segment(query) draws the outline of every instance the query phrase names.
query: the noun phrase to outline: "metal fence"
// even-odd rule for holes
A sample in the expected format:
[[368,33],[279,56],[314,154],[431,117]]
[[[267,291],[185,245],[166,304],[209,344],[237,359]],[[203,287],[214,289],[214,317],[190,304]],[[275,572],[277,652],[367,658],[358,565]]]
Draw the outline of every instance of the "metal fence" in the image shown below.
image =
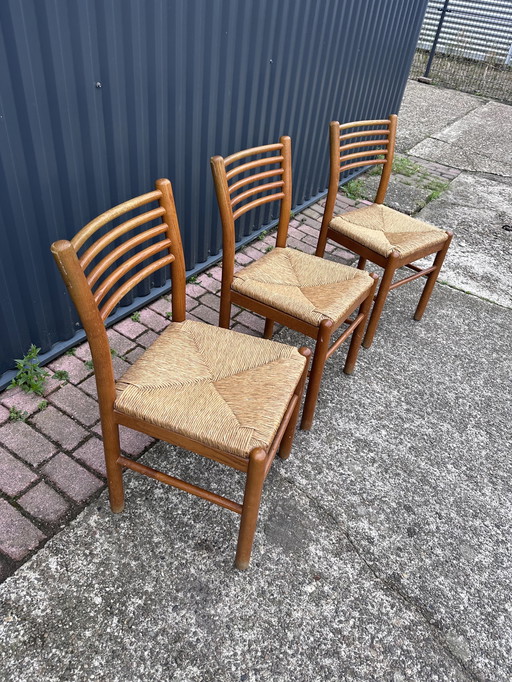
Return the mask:
[[489,97],[512,104],[512,0],[429,0],[411,71],[411,77],[439,85]]
[[[320,198],[326,187],[328,176],[328,124],[331,119],[348,120],[387,116],[399,108],[427,2],[421,0],[175,0],[1,0],[0,7],[0,369],[0,388],[12,377],[13,358],[22,356],[32,342],[41,347],[45,362],[85,338],[49,251],[51,241],[72,235],[89,220],[111,206],[148,190],[157,177],[169,177],[173,183],[189,275],[201,270],[220,257],[221,235],[208,158],[276,140],[285,133],[293,139],[294,204],[297,209]],[[117,320],[166,291],[169,283],[159,278],[141,286],[109,320]],[[239,242],[248,241],[276,217],[269,211],[245,215],[237,235]]]

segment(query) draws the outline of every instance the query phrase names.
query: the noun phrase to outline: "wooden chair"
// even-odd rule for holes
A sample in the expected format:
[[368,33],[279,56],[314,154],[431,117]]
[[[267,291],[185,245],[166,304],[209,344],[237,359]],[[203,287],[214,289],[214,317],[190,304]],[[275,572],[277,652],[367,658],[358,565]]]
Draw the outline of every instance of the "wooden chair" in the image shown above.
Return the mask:
[[[388,119],[351,122],[340,125],[336,120],[330,123],[330,173],[329,186],[316,255],[323,256],[328,238],[359,255],[358,269],[364,270],[367,259],[385,269],[383,274],[363,343],[368,349],[373,340],[388,292],[420,277],[428,278],[413,318],[419,321],[425,310],[452,238],[452,232],[443,230],[384,206],[384,201],[392,169],[397,121],[397,116],[393,114]],[[382,164],[382,174],[375,200],[372,205],[333,217],[341,173],[351,168]],[[395,271],[404,266],[416,272],[392,284]],[[432,266],[423,269],[413,262],[435,253],[436,257]]]
[[[162,178],[156,182],[156,190],[120,204],[91,221],[69,241],[61,240],[52,244],[52,252],[80,317],[90,345],[95,370],[111,507],[114,513],[124,509],[122,469],[126,467],[241,514],[240,528],[235,564],[240,569],[248,568],[259,509],[262,486],[277,451],[284,460],[289,456],[307,372],[309,348],[298,349],[185,319],[185,267],[176,211],[170,181]],[[153,272],[172,264],[172,323],[115,384],[108,340],[104,323],[110,313],[133,287]],[[217,461],[247,474],[243,503],[236,502],[122,456],[120,452],[119,433],[120,424]],[[126,220],[97,238],[101,228],[130,211],[155,202],[159,205]],[[104,256],[100,256],[103,249],[121,238],[122,242]],[[125,253],[130,256],[114,270],[115,263]],[[123,283],[112,292],[112,287],[123,279]],[[148,228],[147,222],[159,222]]]
[[[291,139],[283,135],[278,143],[248,149],[224,158],[217,155],[210,160],[222,223],[223,239],[222,281],[219,325],[224,328],[229,328],[232,302],[266,317],[264,337],[271,338],[275,321],[315,339],[316,343],[301,424],[302,429],[311,428],[323,370],[326,361],[348,336],[352,337],[344,369],[346,375],[353,372],[377,281],[377,277],[337,263],[320,260],[315,256],[286,247],[287,236],[292,198],[291,157]],[[234,273],[235,245],[235,222],[244,212],[273,201],[279,201],[279,219],[276,248],[242,270]],[[349,325],[336,341],[331,343],[332,336],[343,323]],[[350,316],[359,306],[359,310],[352,319]]]

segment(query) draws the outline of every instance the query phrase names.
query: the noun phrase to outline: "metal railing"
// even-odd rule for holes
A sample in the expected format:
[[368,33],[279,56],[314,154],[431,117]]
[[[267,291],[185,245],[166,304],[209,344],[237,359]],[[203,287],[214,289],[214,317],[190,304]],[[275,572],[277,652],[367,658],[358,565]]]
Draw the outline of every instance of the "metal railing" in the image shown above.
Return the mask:
[[411,78],[492,98],[512,104],[512,2],[508,0],[429,0],[410,75]]

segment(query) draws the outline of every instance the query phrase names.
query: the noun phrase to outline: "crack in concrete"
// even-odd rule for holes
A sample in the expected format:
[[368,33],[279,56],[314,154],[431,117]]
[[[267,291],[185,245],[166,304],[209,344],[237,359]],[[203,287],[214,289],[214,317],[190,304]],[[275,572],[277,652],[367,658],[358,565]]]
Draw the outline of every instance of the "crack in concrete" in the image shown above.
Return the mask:
[[[484,678],[480,676],[473,670],[453,651],[440,630],[431,620],[428,613],[422,605],[396,584],[383,577],[377,570],[365,557],[362,549],[360,549],[350,534],[347,522],[346,529],[341,529],[342,533],[359,558],[378,582],[382,584],[390,592],[398,596],[412,611],[420,616],[438,644],[448,657],[457,664],[467,679],[476,682],[483,682]],[[339,531],[341,523],[321,502],[308,491],[304,489],[293,480],[279,472],[283,479],[304,496],[320,511],[326,516]]]
[[438,280],[437,284],[460,292],[485,302],[502,308],[506,310],[512,310],[512,307],[502,304],[477,294],[470,291],[449,283],[445,281]]

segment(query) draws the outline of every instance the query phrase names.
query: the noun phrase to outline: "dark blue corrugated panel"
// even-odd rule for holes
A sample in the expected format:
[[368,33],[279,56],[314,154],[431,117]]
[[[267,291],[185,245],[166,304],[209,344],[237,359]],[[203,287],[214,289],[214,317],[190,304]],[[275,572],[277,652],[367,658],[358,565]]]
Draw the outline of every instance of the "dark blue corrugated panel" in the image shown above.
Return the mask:
[[[209,166],[209,157],[275,141],[282,133],[292,136],[294,153],[294,203],[297,207],[317,198],[327,185],[329,121],[381,117],[398,110],[426,5],[424,0],[131,0],[2,0],[0,7],[0,372],[8,370],[33,342],[49,357],[77,332],[77,320],[48,248],[53,240],[71,236],[93,217],[115,204],[148,190],[158,176],[172,179],[183,236],[188,270],[199,269],[220,252],[221,237]],[[247,215],[239,227],[238,239],[245,239],[276,217],[268,207]],[[135,292],[146,300],[167,286],[158,277]]]

